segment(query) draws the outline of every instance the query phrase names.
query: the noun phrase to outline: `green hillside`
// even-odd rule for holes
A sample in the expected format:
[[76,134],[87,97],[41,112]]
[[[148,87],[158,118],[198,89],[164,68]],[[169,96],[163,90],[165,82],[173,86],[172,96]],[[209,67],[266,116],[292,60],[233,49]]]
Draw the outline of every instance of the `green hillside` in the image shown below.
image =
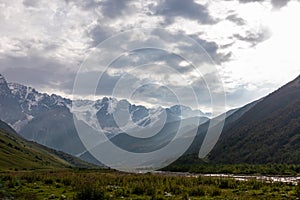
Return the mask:
[[65,153],[53,150],[33,142],[26,141],[26,140],[19,136],[5,123],[0,121],[0,171],[13,170],[22,170],[45,169],[51,169],[70,168],[74,167],[85,168],[90,168],[94,166]]
[[300,164],[300,75],[298,78],[269,95],[260,102],[258,103],[238,120],[230,126],[225,128],[217,144],[209,156],[210,160],[217,163],[243,163],[260,164],[275,163]]
[[241,173],[280,174],[300,174],[300,75],[299,77],[262,99],[246,106],[238,110],[226,118],[224,128],[219,140],[211,152],[204,160],[200,160],[197,153],[203,140],[204,134],[207,130],[208,124],[204,124],[199,127],[197,136],[189,152],[164,170],[171,171],[185,171],[207,173]]

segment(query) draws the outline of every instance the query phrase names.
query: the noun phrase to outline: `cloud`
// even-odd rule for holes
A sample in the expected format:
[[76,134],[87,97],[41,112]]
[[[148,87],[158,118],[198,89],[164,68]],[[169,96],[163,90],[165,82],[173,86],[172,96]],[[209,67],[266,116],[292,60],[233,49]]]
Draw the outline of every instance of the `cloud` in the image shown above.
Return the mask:
[[38,5],[39,1],[37,0],[24,0],[23,2],[24,6],[29,7],[36,7]]
[[[42,1],[32,0],[8,1],[0,3],[0,72],[7,76],[8,81],[18,82],[32,86],[39,90],[51,92],[62,91],[67,94],[71,94],[75,76],[79,67],[86,57],[100,43],[112,36],[134,28],[157,27],[166,28],[171,32],[171,36],[162,34],[159,30],[153,32],[151,37],[146,34],[128,36],[112,42],[101,56],[117,58],[103,75],[101,87],[97,89],[97,94],[102,95],[110,94],[120,78],[125,75],[128,80],[123,86],[129,87],[137,83],[147,83],[151,80],[162,81],[166,87],[173,86],[185,99],[189,99],[182,82],[173,78],[177,72],[194,87],[204,104],[208,105],[209,99],[205,97],[207,88],[195,71],[190,62],[184,60],[181,56],[184,52],[188,59],[195,57],[201,67],[209,69],[212,65],[205,52],[195,53],[198,45],[191,45],[181,40],[182,35],[190,37],[205,49],[219,70],[226,87],[230,88],[228,92],[230,106],[237,106],[256,98],[251,88],[260,87],[269,89],[256,94],[261,95],[266,94],[291,78],[291,74],[299,72],[298,58],[293,47],[299,37],[294,25],[299,17],[297,3],[300,1],[276,0],[243,0],[235,1],[231,0],[209,1],[189,0],[152,0],[146,1],[120,0],[89,0],[85,1],[65,0]],[[173,99],[167,95],[166,88],[152,85],[139,88],[136,98],[149,97],[150,102],[167,102],[172,103]],[[124,53],[125,48],[137,46],[142,41],[145,47],[160,46],[162,51],[146,48]],[[95,68],[87,70],[87,77],[98,76],[104,69],[96,63]],[[150,64],[162,67],[170,66],[174,71],[165,71],[158,68],[134,68],[144,64]],[[204,73],[207,80],[212,84],[216,81],[208,76],[209,70]],[[285,66],[286,77],[282,78],[281,66]],[[218,85],[213,85],[213,89],[217,91]],[[146,72],[154,77],[147,76]]]
[[87,36],[92,39],[92,41],[91,46],[93,47],[98,45],[103,41],[111,36],[114,31],[115,30],[111,30],[113,29],[109,27],[104,25],[97,24],[96,26],[89,30],[87,30]]
[[169,24],[174,22],[174,18],[180,16],[191,20],[195,20],[203,24],[213,24],[217,22],[210,16],[210,15],[206,7],[203,5],[197,3],[193,0],[184,0],[186,1],[178,0],[163,0],[162,3],[157,6],[157,10],[155,14],[157,15],[161,15],[165,17],[165,21],[168,25]]
[[249,32],[244,36],[243,36],[239,34],[235,34],[232,36],[241,41],[244,41],[250,43],[252,47],[253,47],[260,43],[265,41],[265,40],[269,39],[271,34],[270,33],[267,29],[262,29],[261,31],[257,33],[253,33]]
[[229,61],[231,57],[231,53],[219,53],[220,46],[215,42],[211,41],[208,41],[200,38],[202,37],[198,35],[191,35],[190,37],[192,38],[202,46],[215,63],[220,64],[223,62],[225,62]]
[[128,14],[132,12],[136,9],[134,6],[130,6],[129,3],[133,1],[129,0],[121,0],[123,1],[117,0],[105,0],[100,4],[101,8],[102,14],[110,18],[120,17],[125,14]]
[[[274,8],[281,8],[287,5],[290,1],[291,0],[271,0],[271,2]],[[263,2],[267,0],[238,0],[242,3],[246,3],[255,2]]]
[[68,3],[74,3],[78,6],[85,10],[90,11],[97,11],[99,15],[100,15],[105,18],[112,18],[112,19],[124,16],[129,14],[133,12],[137,9],[136,8],[132,0],[121,0],[123,1],[115,0],[100,0],[102,1],[96,0],[77,1],[73,0],[64,0]]
[[286,6],[290,0],[273,0],[271,1],[273,6],[276,8],[280,8]]
[[73,85],[73,81],[75,77],[75,71],[77,70],[71,71],[71,68],[66,66],[59,61],[45,58],[37,56],[17,57],[10,56],[6,56],[4,59],[0,59],[1,72],[6,76],[9,82],[15,82],[23,84],[28,85],[44,92],[51,88],[51,89],[59,91],[63,91],[66,93],[71,93]]
[[245,25],[246,25],[246,21],[242,18],[238,17],[236,14],[232,14],[228,16],[227,15],[226,19],[235,23],[240,26]]
[[262,2],[266,0],[238,0],[242,3],[246,3],[255,2]]

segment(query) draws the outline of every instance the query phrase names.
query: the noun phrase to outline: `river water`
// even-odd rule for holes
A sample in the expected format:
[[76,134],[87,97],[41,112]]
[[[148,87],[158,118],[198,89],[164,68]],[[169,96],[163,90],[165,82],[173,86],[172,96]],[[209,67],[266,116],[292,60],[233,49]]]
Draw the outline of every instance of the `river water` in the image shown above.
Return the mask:
[[300,176],[283,176],[255,175],[244,175],[224,174],[194,174],[182,172],[169,172],[157,171],[152,173],[157,174],[179,176],[190,177],[194,177],[196,178],[200,176],[205,177],[224,178],[230,178],[241,181],[247,181],[252,180],[265,181],[271,183],[279,182],[286,183],[290,183],[294,185],[297,185],[300,180]]

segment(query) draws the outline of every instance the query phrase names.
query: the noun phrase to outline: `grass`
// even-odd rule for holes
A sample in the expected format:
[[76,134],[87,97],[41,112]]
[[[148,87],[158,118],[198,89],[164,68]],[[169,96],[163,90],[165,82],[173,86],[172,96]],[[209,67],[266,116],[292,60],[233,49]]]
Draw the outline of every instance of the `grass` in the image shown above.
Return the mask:
[[38,199],[67,199],[80,200],[87,199],[91,200],[96,199],[166,199],[174,200],[179,199],[268,199],[296,199],[300,194],[300,190],[299,186],[283,183],[268,183],[261,181],[251,180],[246,182],[223,178],[199,177],[198,178],[192,177],[172,176],[152,174],[129,174],[105,170],[101,171],[91,170],[85,170],[77,171],[71,170],[69,171],[54,171],[32,172],[28,171],[20,172],[6,172],[0,174],[0,199]]
[[0,171],[19,170],[44,169],[60,169],[76,167],[92,168],[94,166],[62,152],[56,151],[33,142],[30,142],[25,140],[16,134],[4,131],[0,129]]

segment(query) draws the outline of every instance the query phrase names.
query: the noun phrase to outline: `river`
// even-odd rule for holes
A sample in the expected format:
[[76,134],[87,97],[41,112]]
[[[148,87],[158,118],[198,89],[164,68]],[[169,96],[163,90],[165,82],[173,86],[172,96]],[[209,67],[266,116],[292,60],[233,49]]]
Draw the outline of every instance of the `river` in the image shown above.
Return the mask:
[[286,183],[290,183],[294,185],[297,185],[300,180],[300,176],[286,176],[266,175],[244,175],[224,174],[195,174],[184,172],[171,172],[157,171],[152,173],[156,174],[179,176],[190,177],[194,177],[196,178],[201,177],[205,177],[224,178],[230,178],[241,181],[247,181],[252,180],[265,181],[271,183],[279,182]]

